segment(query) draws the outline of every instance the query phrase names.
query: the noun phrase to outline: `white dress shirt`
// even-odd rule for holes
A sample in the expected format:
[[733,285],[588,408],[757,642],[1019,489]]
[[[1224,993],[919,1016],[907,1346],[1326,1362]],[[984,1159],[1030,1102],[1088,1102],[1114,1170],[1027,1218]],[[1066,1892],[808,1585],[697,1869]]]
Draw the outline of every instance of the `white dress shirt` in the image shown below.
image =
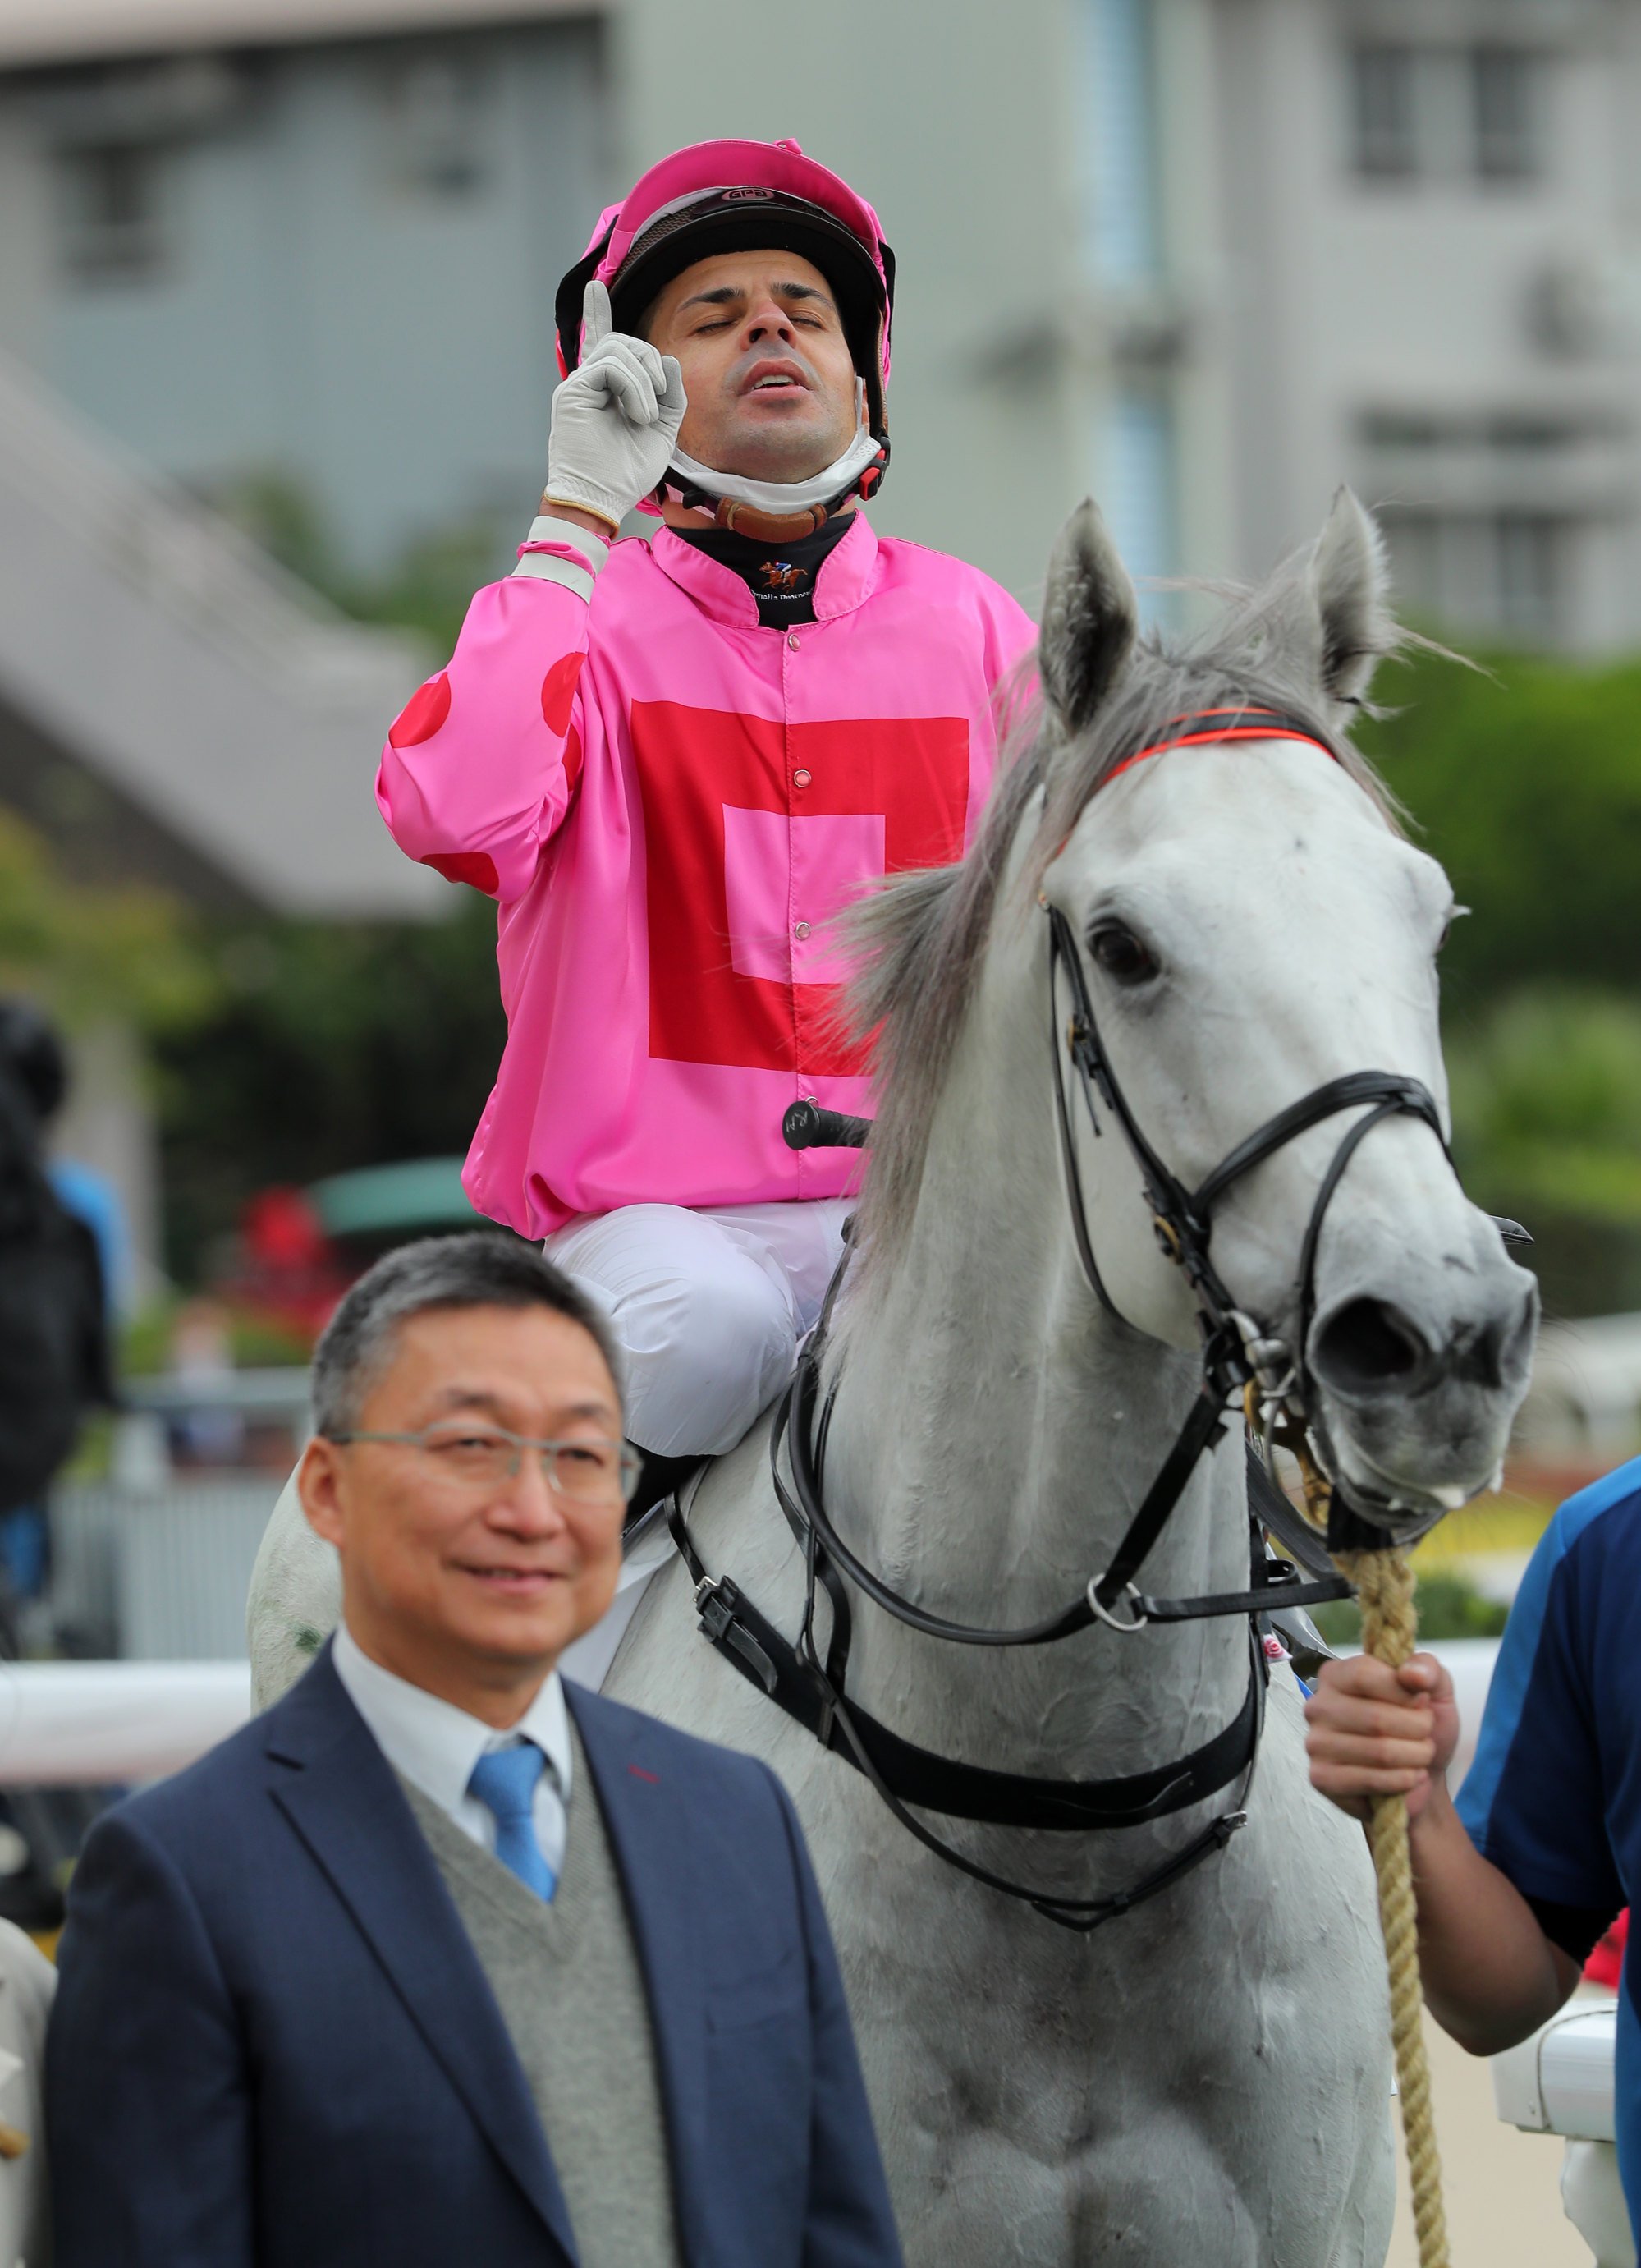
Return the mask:
[[533,1797],[533,1825],[542,1856],[556,1877],[563,1870],[573,1765],[567,1707],[557,1670],[550,1674],[517,1725],[503,1732],[389,1671],[366,1655],[343,1622],[335,1628],[332,1658],[338,1677],[390,1764],[438,1806],[471,1838],[493,1852],[497,1833],[495,1815],[467,1789],[474,1769],[482,1755],[534,1741],[548,1760]]

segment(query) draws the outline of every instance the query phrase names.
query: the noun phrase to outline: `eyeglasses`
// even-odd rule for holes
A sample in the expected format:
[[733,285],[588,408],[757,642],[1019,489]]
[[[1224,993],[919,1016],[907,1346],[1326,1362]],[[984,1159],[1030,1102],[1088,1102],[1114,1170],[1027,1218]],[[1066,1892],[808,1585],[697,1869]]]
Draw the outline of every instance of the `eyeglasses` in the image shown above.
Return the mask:
[[439,1474],[458,1487],[479,1489],[518,1477],[526,1452],[537,1454],[548,1485],[569,1500],[582,1502],[629,1501],[635,1492],[642,1467],[641,1456],[623,1442],[598,1439],[565,1440],[520,1436],[496,1425],[442,1421],[416,1432],[349,1431],[325,1436],[339,1445],[380,1443],[409,1446],[431,1459]]

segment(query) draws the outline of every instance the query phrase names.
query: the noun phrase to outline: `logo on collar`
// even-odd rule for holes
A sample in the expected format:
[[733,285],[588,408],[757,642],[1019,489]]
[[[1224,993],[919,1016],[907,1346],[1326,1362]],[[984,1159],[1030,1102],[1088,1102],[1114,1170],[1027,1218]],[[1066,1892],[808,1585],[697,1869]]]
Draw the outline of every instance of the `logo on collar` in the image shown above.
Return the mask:
[[808,571],[786,561],[771,560],[762,563],[760,570],[766,591],[770,593],[791,593],[800,592],[809,580]]

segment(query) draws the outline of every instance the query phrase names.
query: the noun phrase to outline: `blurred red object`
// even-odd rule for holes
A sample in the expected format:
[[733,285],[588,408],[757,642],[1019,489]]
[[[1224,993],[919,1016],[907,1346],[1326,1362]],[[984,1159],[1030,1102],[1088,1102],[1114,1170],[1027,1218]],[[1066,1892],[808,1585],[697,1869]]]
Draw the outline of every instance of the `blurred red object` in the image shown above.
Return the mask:
[[240,1217],[237,1263],[230,1279],[216,1288],[235,1303],[292,1325],[311,1338],[315,1338],[357,1270],[329,1240],[313,1201],[302,1189],[274,1187],[260,1192],[246,1204]]
[[256,1264],[275,1267],[312,1266],[327,1256],[327,1241],[317,1211],[305,1191],[296,1187],[275,1187],[258,1193],[246,1203],[239,1226],[247,1258]]
[[1615,1991],[1619,1986],[1630,1921],[1630,1910],[1625,1908],[1595,1947],[1585,1966],[1584,1981]]

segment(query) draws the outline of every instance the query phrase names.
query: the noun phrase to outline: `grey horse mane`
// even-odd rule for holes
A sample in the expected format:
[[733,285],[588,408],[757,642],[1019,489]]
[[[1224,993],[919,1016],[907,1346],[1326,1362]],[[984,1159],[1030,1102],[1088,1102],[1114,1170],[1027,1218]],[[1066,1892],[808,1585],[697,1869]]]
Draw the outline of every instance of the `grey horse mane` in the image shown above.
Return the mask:
[[[999,689],[1004,741],[997,775],[975,842],[964,859],[948,867],[908,871],[889,880],[843,917],[839,928],[853,968],[844,1014],[852,1035],[870,1043],[877,1108],[855,1238],[863,1273],[870,1275],[902,1248],[914,1219],[931,1126],[988,939],[1016,837],[1035,799],[1041,803],[1023,877],[1032,891],[1092,798],[1123,758],[1166,737],[1172,722],[1188,712],[1225,705],[1264,705],[1299,718],[1400,833],[1402,814],[1382,780],[1327,714],[1333,704],[1317,682],[1314,647],[1308,654],[1295,626],[1296,559],[1258,589],[1200,585],[1232,604],[1206,634],[1177,643],[1152,630],[1137,639],[1121,678],[1085,732],[1068,740],[1037,695],[1034,650]],[[1386,619],[1384,653],[1428,642]]]

